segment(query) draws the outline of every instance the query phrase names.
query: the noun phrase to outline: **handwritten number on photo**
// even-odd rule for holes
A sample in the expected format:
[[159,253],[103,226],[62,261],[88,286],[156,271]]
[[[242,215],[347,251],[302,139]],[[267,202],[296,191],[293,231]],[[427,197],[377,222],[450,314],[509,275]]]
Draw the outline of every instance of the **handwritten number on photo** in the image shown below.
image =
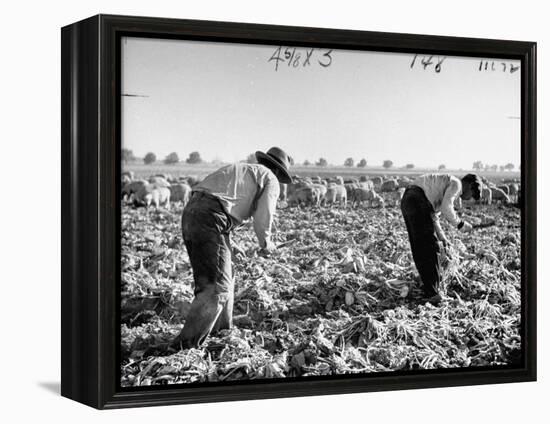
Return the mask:
[[330,56],[332,52],[332,49],[325,53],[324,53],[323,57],[328,58],[328,62],[322,63],[324,62],[318,61],[321,66],[326,67],[330,66],[332,62],[332,57]]
[[268,61],[268,62],[275,61],[275,71],[278,71],[279,61],[283,61],[284,63],[284,59],[280,59],[282,58],[280,56],[282,47],[278,47],[275,51],[271,57]]
[[[312,48],[306,49],[303,51],[297,48],[279,46],[273,53],[267,62],[275,62],[275,71],[279,71],[279,64],[287,63],[287,67],[292,68],[304,67],[308,67],[312,65],[313,56],[316,49]],[[320,58],[317,58],[317,61],[320,66],[324,68],[329,67],[333,61],[332,50],[328,50],[323,53]]]
[[[499,62],[484,60],[480,60],[478,69],[481,73],[481,71],[498,71],[499,69],[497,66]],[[501,67],[500,69],[504,74],[509,68],[509,73],[512,74],[519,70],[521,66],[514,66],[512,63],[500,62]]]
[[423,58],[421,62],[425,70],[428,66],[433,64],[432,60],[433,56],[429,56],[429,57],[426,61],[426,58]]
[[[430,66],[434,65],[434,60],[433,62],[434,56],[432,55],[428,56],[424,56],[420,61],[423,70],[427,70]],[[442,65],[446,57],[438,57],[437,62],[436,64],[435,62],[434,70],[436,73],[440,73],[442,69]],[[415,67],[417,59],[418,59],[418,54],[415,54],[410,64],[410,69],[413,69]]]
[[440,73],[441,71],[441,67],[443,63],[446,58],[447,57],[441,57],[443,58],[439,59],[435,67],[435,71],[436,73]]

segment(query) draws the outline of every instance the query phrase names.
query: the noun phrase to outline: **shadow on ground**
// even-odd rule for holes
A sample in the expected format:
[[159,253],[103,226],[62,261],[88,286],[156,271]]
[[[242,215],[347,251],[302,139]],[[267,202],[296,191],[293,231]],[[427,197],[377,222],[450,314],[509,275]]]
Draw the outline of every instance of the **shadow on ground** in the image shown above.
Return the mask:
[[45,390],[58,395],[60,394],[60,382],[40,382],[39,381],[38,386]]

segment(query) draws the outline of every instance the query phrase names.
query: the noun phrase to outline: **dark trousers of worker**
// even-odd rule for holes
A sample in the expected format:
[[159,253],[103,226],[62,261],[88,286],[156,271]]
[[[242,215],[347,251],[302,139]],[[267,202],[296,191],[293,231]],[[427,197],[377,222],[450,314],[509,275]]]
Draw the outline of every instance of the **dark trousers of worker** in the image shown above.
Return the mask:
[[434,219],[434,210],[432,205],[427,198],[422,188],[415,186],[410,186],[405,191],[401,201],[401,209],[405,222],[408,234],[413,258],[421,279],[425,295],[430,297],[435,295],[438,291],[440,282],[439,245],[435,230]]
[[232,327],[233,302],[234,289],[232,271],[230,236],[232,225],[231,219],[223,209],[219,201],[213,196],[200,192],[194,192],[182,215],[182,233],[193,271],[195,285],[194,292],[195,296],[181,333],[176,340],[176,344],[184,348],[199,347],[211,332]]

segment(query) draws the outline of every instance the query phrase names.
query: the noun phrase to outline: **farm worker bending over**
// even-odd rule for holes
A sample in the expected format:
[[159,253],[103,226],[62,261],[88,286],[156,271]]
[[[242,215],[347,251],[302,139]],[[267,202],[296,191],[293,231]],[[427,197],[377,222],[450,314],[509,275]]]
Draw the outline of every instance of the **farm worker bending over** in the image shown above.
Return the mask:
[[439,250],[438,239],[444,246],[448,245],[448,241],[442,230],[439,220],[441,212],[447,220],[461,232],[468,232],[472,230],[472,225],[459,219],[454,209],[453,203],[458,195],[463,200],[475,199],[480,200],[481,179],[472,173],[465,176],[460,181],[457,177],[447,174],[427,174],[419,177],[411,183],[405,191],[401,201],[401,208],[409,237],[413,259],[422,281],[424,292],[429,302],[436,304],[440,302],[441,298],[438,292],[441,276],[438,256]]
[[198,347],[212,331],[232,328],[232,320],[234,289],[232,270],[230,239],[230,232],[245,220],[252,217],[254,230],[263,251],[269,253],[276,248],[270,239],[275,210],[280,191],[279,182],[286,184],[292,182],[289,172],[289,156],[282,150],[274,146],[265,153],[258,151],[256,157],[258,164],[239,163],[223,167],[208,176],[194,188],[189,202],[184,209],[182,217],[182,233],[193,271],[195,286],[195,296],[183,329],[174,341],[174,345],[185,348]]

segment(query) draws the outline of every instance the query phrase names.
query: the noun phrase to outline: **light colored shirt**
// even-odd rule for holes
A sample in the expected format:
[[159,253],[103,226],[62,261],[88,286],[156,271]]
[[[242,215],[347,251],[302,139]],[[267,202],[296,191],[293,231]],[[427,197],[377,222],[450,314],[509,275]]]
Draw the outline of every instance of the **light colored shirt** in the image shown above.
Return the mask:
[[462,186],[461,182],[457,177],[447,174],[425,174],[415,179],[412,184],[422,188],[427,198],[432,205],[438,219],[440,212],[452,225],[457,226],[460,221],[454,208],[454,201],[462,193]]
[[254,230],[259,241],[260,247],[265,247],[270,238],[273,221],[277,202],[280,192],[279,182],[275,174],[266,167],[260,164],[237,163],[223,167],[208,176],[193,189],[193,191],[201,191],[209,193],[219,198],[224,210],[239,224],[252,217]]

